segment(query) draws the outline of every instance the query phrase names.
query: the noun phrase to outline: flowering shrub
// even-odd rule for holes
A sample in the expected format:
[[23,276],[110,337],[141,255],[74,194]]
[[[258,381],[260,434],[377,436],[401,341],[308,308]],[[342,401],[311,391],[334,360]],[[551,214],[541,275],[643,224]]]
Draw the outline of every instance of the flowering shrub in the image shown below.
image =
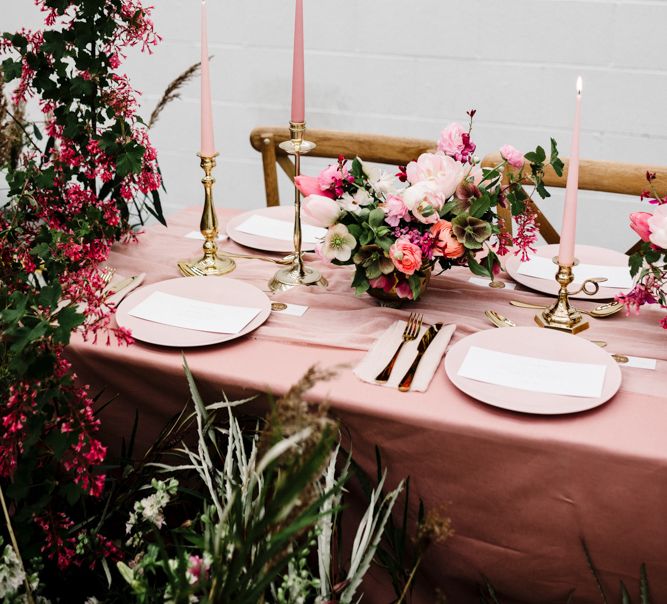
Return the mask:
[[[499,269],[498,254],[505,255],[513,244],[524,257],[537,239],[535,215],[527,203],[529,197],[520,183],[529,180],[542,198],[549,195],[541,182],[547,153],[540,147],[524,156],[508,144],[501,149],[502,162],[489,170],[480,166],[471,137],[472,122],[475,112],[471,110],[468,130],[455,122],[443,130],[435,152],[423,154],[393,175],[365,164],[358,157],[349,165],[343,157],[320,173],[319,177],[297,176],[297,185],[304,196],[304,212],[314,223],[329,228],[320,249],[322,255],[335,264],[355,264],[356,270],[352,285],[359,295],[372,289],[395,293],[399,298],[418,299],[424,281],[435,266],[445,270],[455,265],[467,265],[476,274],[492,278]],[[510,207],[517,221],[517,234],[514,240],[502,231],[496,212],[498,206]],[[549,162],[558,174],[562,174],[562,165],[552,138]]]
[[32,100],[42,113],[41,126],[20,124],[26,145],[17,161],[7,163],[8,201],[0,210],[0,381],[0,423],[4,432],[0,445],[0,484],[10,500],[16,532],[29,557],[41,552],[61,569],[81,564],[86,557],[94,567],[105,556],[115,557],[115,549],[94,527],[78,524],[64,511],[83,495],[100,497],[106,479],[100,468],[107,451],[98,438],[99,423],[88,388],[79,385],[63,353],[73,330],[80,329],[85,338],[115,337],[122,343],[131,343],[131,335],[123,329],[110,329],[111,307],[106,303],[105,280],[99,268],[114,242],[132,240],[149,211],[163,221],[158,191],[161,181],[155,153],[141,119],[136,114],[136,96],[125,76],[117,72],[129,46],[147,50],[158,41],[147,9],[137,0],[107,0],[103,2],[36,0],[45,17],[45,30],[2,34],[0,43],[4,81],[13,87],[13,106]]
[[[632,274],[636,281],[635,285],[629,293],[620,295],[616,298],[626,305],[626,312],[633,310],[637,313],[642,305],[649,304],[659,304],[663,309],[667,309],[667,195],[661,197],[653,185],[656,175],[647,171],[647,179],[651,189],[642,195],[642,199],[647,199],[653,205],[657,206],[653,213],[647,212],[636,212],[630,215],[630,227],[640,236],[642,243],[638,251],[629,257],[629,263]],[[667,315],[660,322],[661,326],[667,330]]]

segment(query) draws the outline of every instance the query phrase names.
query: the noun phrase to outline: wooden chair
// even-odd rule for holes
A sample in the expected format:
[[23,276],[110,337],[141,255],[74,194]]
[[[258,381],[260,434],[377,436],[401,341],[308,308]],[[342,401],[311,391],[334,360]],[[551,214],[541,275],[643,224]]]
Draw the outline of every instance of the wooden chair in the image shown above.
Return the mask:
[[[308,130],[306,134],[307,139],[318,145],[307,157],[336,158],[341,154],[350,159],[358,156],[365,161],[395,166],[407,164],[411,160],[417,159],[420,154],[435,148],[435,141],[377,135],[324,130]],[[294,164],[286,153],[279,147],[280,143],[289,139],[290,135],[288,127],[257,127],[250,134],[251,146],[262,154],[267,207],[280,205],[276,164],[278,164],[293,182],[295,174]]]
[[[653,184],[662,195],[667,191],[667,167],[660,167],[604,161],[588,160],[580,160],[579,173],[579,189],[630,195],[639,198],[642,192],[649,188],[646,178],[646,171],[655,172],[657,177]],[[560,238],[559,234],[540,210],[534,202],[530,204],[537,214],[540,233],[548,244],[559,243]],[[565,165],[562,176],[558,176],[550,166],[546,167],[544,178],[546,188],[565,188],[569,163],[568,159],[562,158]],[[503,160],[498,152],[486,156],[481,163],[485,167],[492,167],[497,165]],[[499,208],[499,214],[504,222],[506,230],[511,233],[512,229],[512,223],[509,209]],[[631,253],[639,246],[639,242],[626,252]]]

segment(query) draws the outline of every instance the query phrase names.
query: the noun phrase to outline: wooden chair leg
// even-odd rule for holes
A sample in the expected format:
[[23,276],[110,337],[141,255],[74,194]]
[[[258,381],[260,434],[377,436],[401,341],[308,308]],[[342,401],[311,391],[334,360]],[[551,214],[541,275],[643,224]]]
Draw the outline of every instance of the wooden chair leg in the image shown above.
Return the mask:
[[278,181],[276,166],[276,161],[275,140],[273,134],[268,133],[262,136],[262,151],[261,149],[263,167],[266,201],[268,207],[276,206],[280,205]]
[[295,167],[291,160],[285,155],[277,155],[277,162],[292,182],[294,181],[295,175]]

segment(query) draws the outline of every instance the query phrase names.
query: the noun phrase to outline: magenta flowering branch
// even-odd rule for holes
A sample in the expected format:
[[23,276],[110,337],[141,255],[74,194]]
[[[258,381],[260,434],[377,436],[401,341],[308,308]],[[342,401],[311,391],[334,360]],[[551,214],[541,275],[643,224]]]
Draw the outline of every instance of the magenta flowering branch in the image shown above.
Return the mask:
[[105,0],[101,2],[54,0],[35,0],[44,15],[44,29],[1,34],[0,45],[4,81],[13,88],[14,103],[32,101],[38,106],[43,126],[23,124],[23,131],[30,145],[24,148],[16,167],[8,169],[9,201],[0,210],[0,400],[0,423],[4,431],[0,446],[0,483],[14,510],[13,522],[19,546],[36,555],[35,543],[41,544],[42,553],[62,570],[84,562],[96,566],[102,557],[115,555],[113,547],[104,545],[102,536],[77,529],[70,517],[72,506],[84,498],[100,498],[104,489],[106,448],[99,439],[100,425],[88,387],[80,385],[64,355],[72,332],[79,329],[85,338],[127,345],[133,342],[128,331],[112,327],[111,314],[99,265],[107,260],[113,243],[136,240],[138,228],[151,214],[163,222],[159,192],[161,181],[156,154],[142,119],[137,114],[137,95],[126,76],[119,71],[129,47],[149,51],[158,41],[148,9],[138,0]]

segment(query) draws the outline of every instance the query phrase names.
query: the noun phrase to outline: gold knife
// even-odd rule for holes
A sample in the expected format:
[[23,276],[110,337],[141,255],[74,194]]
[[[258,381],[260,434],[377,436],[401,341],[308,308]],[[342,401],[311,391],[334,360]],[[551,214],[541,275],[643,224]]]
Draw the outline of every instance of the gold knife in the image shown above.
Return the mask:
[[405,392],[409,391],[418,366],[424,354],[432,341],[443,326],[442,321],[429,327],[422,337],[418,345],[418,353],[412,364],[400,382],[398,387],[400,391]]

